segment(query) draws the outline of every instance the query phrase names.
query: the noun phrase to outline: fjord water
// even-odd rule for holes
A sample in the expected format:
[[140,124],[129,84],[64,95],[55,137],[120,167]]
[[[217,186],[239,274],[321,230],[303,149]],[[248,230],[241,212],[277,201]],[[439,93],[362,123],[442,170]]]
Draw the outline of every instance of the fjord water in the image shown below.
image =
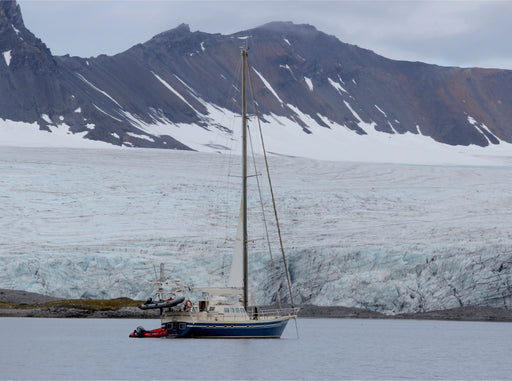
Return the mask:
[[1,379],[80,379],[313,379],[512,379],[512,364],[509,357],[512,352],[512,323],[390,320],[298,319],[299,339],[296,335],[295,322],[290,322],[281,339],[218,340],[214,339],[129,339],[128,334],[139,324],[149,329],[158,327],[159,320],[2,318],[0,327],[1,347],[0,359]]

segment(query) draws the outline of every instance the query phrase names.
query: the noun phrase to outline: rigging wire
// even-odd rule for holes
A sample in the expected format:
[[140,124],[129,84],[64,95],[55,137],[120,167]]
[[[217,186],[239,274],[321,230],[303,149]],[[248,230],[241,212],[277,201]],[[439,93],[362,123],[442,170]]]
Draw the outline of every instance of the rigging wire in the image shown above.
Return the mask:
[[260,185],[259,177],[257,173],[256,167],[256,163],[253,144],[252,137],[250,130],[248,127],[248,132],[254,169],[260,201],[261,209],[263,218],[263,222],[265,231],[268,248],[271,260],[271,264],[272,268],[274,281],[276,289],[276,293],[278,301],[279,308],[282,308],[282,305],[278,287],[276,271],[275,265],[272,252],[269,234],[267,221],[265,212],[264,207],[262,193]]

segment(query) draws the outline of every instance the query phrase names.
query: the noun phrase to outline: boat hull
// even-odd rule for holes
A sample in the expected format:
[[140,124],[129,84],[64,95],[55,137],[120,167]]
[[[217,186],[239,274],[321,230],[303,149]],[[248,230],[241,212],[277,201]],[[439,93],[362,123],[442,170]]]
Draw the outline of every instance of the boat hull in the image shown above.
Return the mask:
[[188,322],[184,321],[180,322],[166,323],[162,324],[162,328],[168,329],[168,337],[181,338],[280,338],[289,320],[289,316],[283,318],[274,320],[237,322]]

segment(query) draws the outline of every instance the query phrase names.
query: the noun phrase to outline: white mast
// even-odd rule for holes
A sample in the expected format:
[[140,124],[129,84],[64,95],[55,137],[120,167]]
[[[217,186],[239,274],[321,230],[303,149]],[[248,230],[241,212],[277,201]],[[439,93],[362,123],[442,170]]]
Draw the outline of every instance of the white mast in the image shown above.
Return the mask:
[[243,227],[243,297],[244,307],[247,312],[248,304],[248,246],[247,242],[248,238],[247,233],[247,109],[246,86],[246,80],[247,52],[244,48],[242,51],[242,144],[243,142],[242,151],[242,182],[243,186],[242,195],[242,205]]

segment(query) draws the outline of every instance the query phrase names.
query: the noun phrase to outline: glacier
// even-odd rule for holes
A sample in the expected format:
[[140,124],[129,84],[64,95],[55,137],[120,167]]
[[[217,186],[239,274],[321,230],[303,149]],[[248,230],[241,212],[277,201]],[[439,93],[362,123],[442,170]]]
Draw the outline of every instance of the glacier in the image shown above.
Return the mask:
[[[296,304],[338,305],[365,308],[390,314],[441,309],[467,305],[481,305],[510,308],[512,304],[512,162],[509,156],[484,158],[473,154],[471,165],[449,164],[439,165],[435,158],[412,164],[317,160],[273,154],[269,159],[294,295]],[[238,172],[240,157],[233,152],[225,154],[141,149],[26,147],[2,146],[0,150],[1,195],[0,214],[0,288],[18,289],[68,298],[112,298],[124,296],[142,300],[150,296],[159,263],[164,263],[168,277],[198,286],[224,286],[228,277],[240,201]],[[251,290],[251,302],[265,304],[275,301],[274,282],[262,235],[263,228],[259,222],[250,238],[250,283],[259,286]],[[259,207],[255,198],[251,197],[252,218],[257,219]],[[281,298],[287,302],[285,279],[278,283]],[[275,245],[276,271],[282,274],[283,268]]]

